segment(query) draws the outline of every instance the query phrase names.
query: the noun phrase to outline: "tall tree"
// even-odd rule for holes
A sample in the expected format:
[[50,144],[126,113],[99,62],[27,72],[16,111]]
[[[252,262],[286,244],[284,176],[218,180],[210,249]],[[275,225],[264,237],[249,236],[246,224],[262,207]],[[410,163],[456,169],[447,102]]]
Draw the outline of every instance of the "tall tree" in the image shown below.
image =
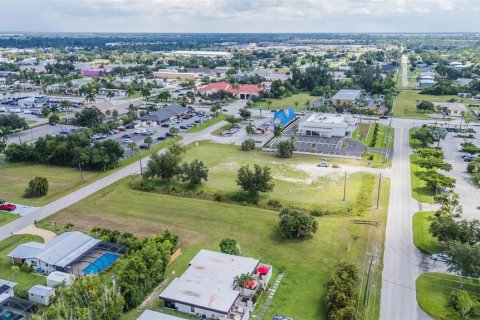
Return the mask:
[[248,165],[240,167],[237,174],[237,180],[236,178],[237,185],[241,186],[243,190],[249,193],[254,197],[258,196],[258,192],[272,192],[274,185],[272,181],[273,179],[270,168],[266,166],[262,167],[254,163],[253,171]]

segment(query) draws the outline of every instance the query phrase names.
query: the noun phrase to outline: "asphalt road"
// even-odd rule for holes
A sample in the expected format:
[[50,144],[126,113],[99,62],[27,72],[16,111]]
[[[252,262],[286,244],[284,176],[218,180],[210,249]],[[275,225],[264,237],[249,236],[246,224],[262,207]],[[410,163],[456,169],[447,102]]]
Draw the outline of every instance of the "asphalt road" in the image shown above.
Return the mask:
[[[44,219],[52,215],[94,193],[130,175],[139,173],[140,169],[139,163],[138,161],[134,163],[116,171],[111,174],[88,185],[42,207],[28,215],[20,218],[10,223],[0,227],[0,242],[11,235],[23,229],[37,221]],[[179,143],[187,145],[196,141],[207,140],[209,139],[213,131],[227,124],[225,121],[221,121],[194,135],[185,135],[184,139]],[[149,158],[147,157],[142,160],[144,166]]]
[[403,88],[408,88],[408,59],[406,55],[403,55],[401,60],[402,64],[402,84]]

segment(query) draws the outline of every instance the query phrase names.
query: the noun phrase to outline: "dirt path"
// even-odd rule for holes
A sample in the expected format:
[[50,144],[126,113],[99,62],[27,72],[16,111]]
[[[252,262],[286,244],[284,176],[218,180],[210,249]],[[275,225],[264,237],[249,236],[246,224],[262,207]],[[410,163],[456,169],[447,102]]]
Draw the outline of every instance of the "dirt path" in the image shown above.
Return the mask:
[[53,232],[48,230],[38,228],[34,225],[31,225],[15,233],[16,234],[25,234],[36,235],[41,237],[44,239],[44,243],[54,239],[57,235]]

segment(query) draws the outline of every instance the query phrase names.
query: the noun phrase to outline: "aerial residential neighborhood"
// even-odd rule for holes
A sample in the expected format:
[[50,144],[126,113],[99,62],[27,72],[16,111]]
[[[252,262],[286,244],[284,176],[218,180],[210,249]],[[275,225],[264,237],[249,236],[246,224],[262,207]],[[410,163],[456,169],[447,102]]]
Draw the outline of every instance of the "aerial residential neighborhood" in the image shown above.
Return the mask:
[[260,2],[193,0],[153,1],[4,1],[0,6],[0,320],[167,320],[190,319],[242,320],[354,320],[479,319],[480,312],[480,52],[477,6],[473,1],[296,1]]

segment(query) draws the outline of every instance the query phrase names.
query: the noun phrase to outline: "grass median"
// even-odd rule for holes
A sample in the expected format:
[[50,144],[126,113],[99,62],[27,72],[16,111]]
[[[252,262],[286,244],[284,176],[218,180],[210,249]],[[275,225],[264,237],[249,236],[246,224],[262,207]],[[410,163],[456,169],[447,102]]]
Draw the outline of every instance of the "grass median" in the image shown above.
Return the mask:
[[433,236],[429,230],[430,224],[436,219],[434,213],[435,212],[418,212],[412,217],[413,233],[413,240],[416,247],[423,252],[428,254],[432,254],[437,253],[443,251],[439,244],[437,238]]

